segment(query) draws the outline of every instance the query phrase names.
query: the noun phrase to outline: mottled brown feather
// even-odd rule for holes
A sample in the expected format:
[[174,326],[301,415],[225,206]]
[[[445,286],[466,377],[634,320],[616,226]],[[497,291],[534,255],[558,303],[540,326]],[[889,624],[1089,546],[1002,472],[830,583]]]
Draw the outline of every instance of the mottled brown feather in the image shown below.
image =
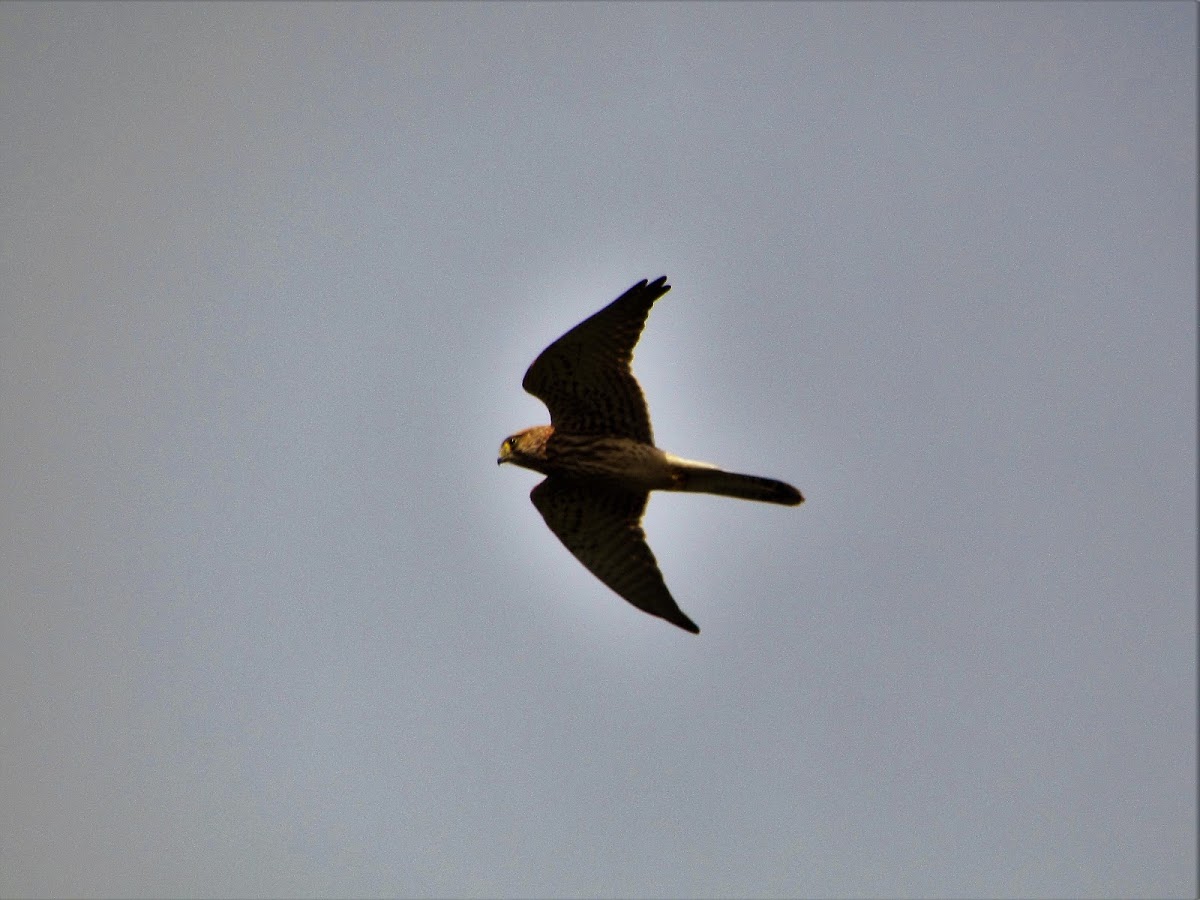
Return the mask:
[[529,368],[523,380],[524,389],[544,402],[550,412],[552,424],[557,431],[579,435],[600,435],[626,437],[653,445],[649,412],[643,394],[631,370],[633,350],[644,327],[650,307],[671,288],[663,276],[652,282],[642,280],[604,308],[564,334],[541,353]]
[[634,606],[652,615],[660,617],[692,633],[699,633],[698,627],[680,609],[667,588],[640,523],[649,494],[624,491],[606,485],[553,476],[542,481],[531,493],[531,500],[551,530],[577,559],[602,582]]

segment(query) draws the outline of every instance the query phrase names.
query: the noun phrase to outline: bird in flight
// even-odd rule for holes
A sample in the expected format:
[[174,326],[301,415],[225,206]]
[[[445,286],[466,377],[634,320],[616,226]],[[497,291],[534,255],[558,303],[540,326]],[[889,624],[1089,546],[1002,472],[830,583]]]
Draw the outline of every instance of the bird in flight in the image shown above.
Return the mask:
[[673,600],[648,544],[641,523],[651,490],[699,492],[793,506],[803,503],[801,492],[783,481],[725,471],[713,465],[675,457],[654,446],[647,404],[631,369],[633,351],[653,303],[670,290],[664,275],[652,282],[641,280],[614,301],[557,339],[536,358],[524,376],[523,389],[546,403],[552,424],[530,427],[506,438],[500,446],[498,464],[511,463],[547,476],[530,493],[531,500],[552,532],[590,572],[633,606],[696,634],[700,630]]

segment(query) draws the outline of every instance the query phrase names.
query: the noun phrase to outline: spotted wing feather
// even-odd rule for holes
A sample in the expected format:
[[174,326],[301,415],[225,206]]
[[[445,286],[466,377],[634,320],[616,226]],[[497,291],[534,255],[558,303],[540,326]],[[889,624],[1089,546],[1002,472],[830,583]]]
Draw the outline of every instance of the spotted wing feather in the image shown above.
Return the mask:
[[700,630],[679,608],[667,588],[640,523],[648,498],[647,494],[637,494],[551,476],[532,489],[531,499],[548,526],[573,555],[602,582],[634,606],[650,614],[664,619],[692,633]]
[[549,410],[556,431],[584,435],[607,435],[625,437],[652,444],[653,440],[648,409],[643,394],[631,370],[632,354],[653,303],[671,289],[663,275],[651,283],[643,279],[607,306],[566,333],[544,350],[531,365],[522,381],[524,389],[544,402]]

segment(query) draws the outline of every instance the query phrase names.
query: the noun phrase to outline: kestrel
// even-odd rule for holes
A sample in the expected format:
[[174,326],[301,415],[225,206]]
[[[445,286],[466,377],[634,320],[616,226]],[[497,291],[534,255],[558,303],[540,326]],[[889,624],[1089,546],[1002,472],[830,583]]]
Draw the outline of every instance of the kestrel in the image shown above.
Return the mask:
[[497,464],[510,463],[547,475],[530,493],[531,500],[553,533],[589,571],[633,606],[696,634],[700,630],[671,597],[640,523],[652,490],[699,492],[793,506],[804,502],[800,491],[782,481],[724,471],[713,465],[675,457],[654,446],[647,404],[631,369],[633,351],[654,302],[670,290],[664,275],[649,284],[645,279],[551,344],[537,357],[524,376],[523,389],[546,403],[552,424],[530,427],[503,440]]

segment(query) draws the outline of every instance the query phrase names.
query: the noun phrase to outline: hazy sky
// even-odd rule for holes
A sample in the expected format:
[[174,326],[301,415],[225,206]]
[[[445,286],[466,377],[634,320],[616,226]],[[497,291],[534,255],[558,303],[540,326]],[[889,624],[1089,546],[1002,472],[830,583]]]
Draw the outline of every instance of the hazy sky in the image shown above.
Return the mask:
[[[1196,17],[1194,3],[383,4],[0,4],[0,304],[0,896],[1192,896],[1196,894]],[[703,633],[695,637],[629,607],[562,549],[527,499],[536,475],[494,463],[501,439],[548,416],[519,382],[543,346],[639,279],[666,274],[675,287],[653,310],[635,362],[664,449],[797,484],[809,500],[797,510],[703,496],[655,495],[645,524],[669,586]]]

